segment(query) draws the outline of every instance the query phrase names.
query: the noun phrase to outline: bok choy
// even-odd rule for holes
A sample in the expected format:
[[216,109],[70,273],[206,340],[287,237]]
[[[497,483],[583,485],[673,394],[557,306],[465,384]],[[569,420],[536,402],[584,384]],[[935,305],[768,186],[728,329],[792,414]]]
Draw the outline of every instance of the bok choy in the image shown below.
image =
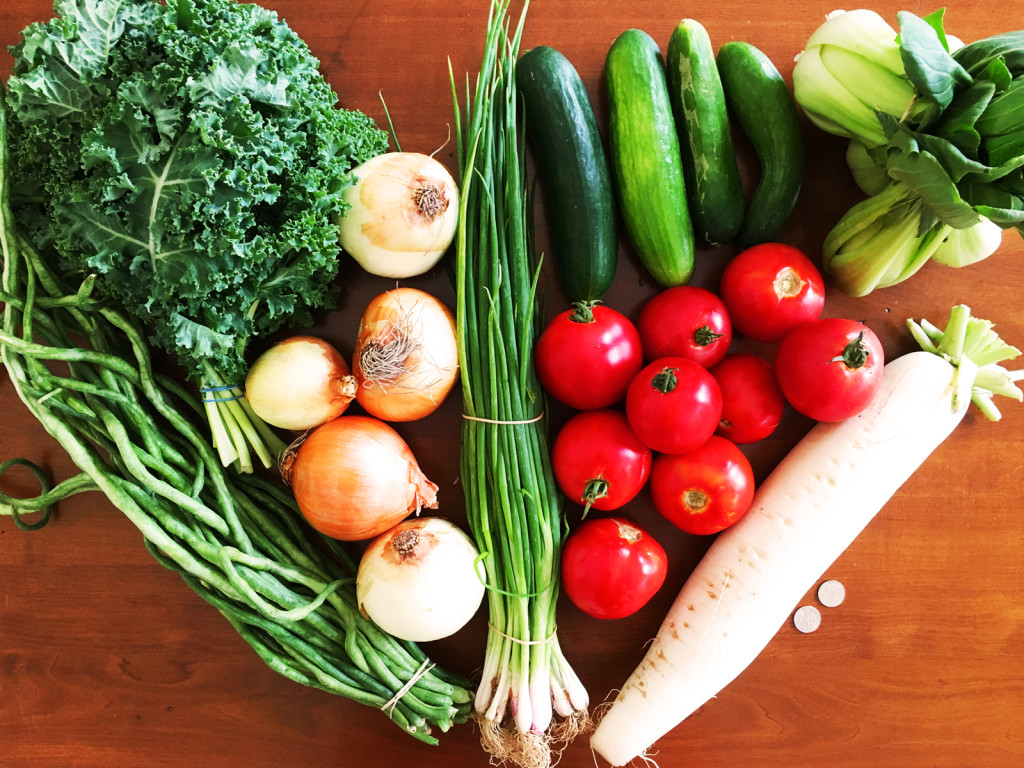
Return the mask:
[[835,12],[811,35],[793,70],[794,96],[810,120],[825,131],[851,139],[846,161],[867,198],[851,208],[825,238],[822,264],[841,290],[854,297],[906,280],[931,259],[955,268],[982,260],[998,249],[1004,229],[1024,230],[1024,30],[1000,34],[965,45],[944,32],[942,10],[921,18],[907,11],[899,12],[899,34],[874,11]]

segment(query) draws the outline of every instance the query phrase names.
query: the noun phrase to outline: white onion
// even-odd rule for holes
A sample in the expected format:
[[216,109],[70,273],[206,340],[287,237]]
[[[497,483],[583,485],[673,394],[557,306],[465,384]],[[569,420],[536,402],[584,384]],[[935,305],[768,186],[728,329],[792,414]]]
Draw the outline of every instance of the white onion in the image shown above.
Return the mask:
[[424,517],[405,520],[372,541],[362,555],[357,574],[356,592],[360,610],[387,632],[399,638],[416,642],[426,642],[450,636],[467,624],[478,610],[485,593],[483,568],[472,540],[457,526],[443,518]]
[[342,414],[355,397],[356,381],[343,357],[332,345],[319,338],[299,335],[291,337],[275,344],[259,356],[249,369],[245,384],[245,395],[254,412],[267,423],[282,429],[302,431],[318,426]]
[[344,197],[350,208],[338,221],[341,246],[367,271],[375,275],[392,278],[404,278],[423,274],[432,268],[445,253],[454,238],[458,215],[458,191],[455,181],[444,165],[427,155],[408,152],[393,152],[376,156],[352,170],[357,182],[345,190]]

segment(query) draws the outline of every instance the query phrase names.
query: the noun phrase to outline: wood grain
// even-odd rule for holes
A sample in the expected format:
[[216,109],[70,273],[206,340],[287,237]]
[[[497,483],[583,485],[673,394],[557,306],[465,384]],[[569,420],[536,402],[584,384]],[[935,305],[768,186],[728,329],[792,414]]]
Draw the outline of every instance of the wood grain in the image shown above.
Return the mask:
[[[1024,764],[1024,527],[1024,407],[1008,402],[997,426],[972,413],[826,574],[847,586],[847,601],[823,612],[820,630],[804,636],[788,624],[738,679],[657,744],[653,757],[661,767],[830,766],[837,768],[920,766],[1008,768]],[[428,765],[467,768],[489,764],[471,724],[441,735],[441,746],[432,749],[407,738],[378,712],[286,680],[267,670],[225,620],[147,554],[137,531],[100,495],[70,498],[44,530],[25,534],[0,517],[0,767],[165,768],[202,764],[229,768]],[[343,104],[384,120],[383,97],[404,149],[434,152],[455,170],[448,60],[458,77],[477,70],[487,9],[485,0],[320,3],[268,1],[306,39]],[[664,45],[682,13],[703,21],[715,45],[739,38],[761,47],[789,79],[793,58],[833,4],[803,0],[754,4],[737,0],[627,3],[535,1],[530,10],[524,45],[554,44],[576,64],[604,121],[601,67],[610,42],[629,26],[645,29]],[[903,285],[852,300],[829,289],[825,314],[865,320],[881,337],[889,357],[911,348],[903,323],[910,316],[944,322],[950,305],[965,302],[1018,345],[1024,344],[1024,249],[1015,233],[1005,235],[1003,249],[983,263],[957,271],[931,264]],[[597,623],[561,600],[559,618],[561,643],[597,703],[624,682],[687,574],[709,542],[684,535],[660,519],[644,494],[627,509],[663,543],[673,560],[664,590],[642,611],[627,619]],[[817,258],[828,228],[859,196],[843,164],[843,143],[805,123],[806,174],[799,207],[782,238]],[[430,419],[401,428],[440,493],[441,513],[464,520],[458,473],[459,405],[455,397]],[[0,374],[0,458],[27,456],[61,479],[76,470],[19,401],[5,374]],[[312,328],[350,355],[364,302],[390,284],[348,266],[340,308]],[[1020,26],[1024,3],[949,0],[947,29],[967,40]],[[482,663],[484,617],[480,614],[466,630],[426,649],[442,663],[471,675]],[[606,303],[632,314],[655,289],[624,243],[617,279]],[[761,479],[810,425],[789,412],[772,438],[746,449]],[[7,0],[0,8],[0,45],[15,44],[23,27],[53,13],[45,0]],[[731,251],[703,248],[695,282],[714,288]],[[582,768],[598,763],[583,738],[564,752],[561,767]],[[440,272],[409,282],[452,302],[451,286]],[[933,6],[885,1],[871,5],[893,23],[898,9],[927,14]],[[31,492],[28,477],[14,474],[0,480],[7,492]],[[557,287],[549,288],[548,314],[561,308]],[[11,58],[0,55],[0,77],[10,76]],[[746,181],[756,179],[756,168],[745,154]],[[567,415],[554,411],[553,428]]]

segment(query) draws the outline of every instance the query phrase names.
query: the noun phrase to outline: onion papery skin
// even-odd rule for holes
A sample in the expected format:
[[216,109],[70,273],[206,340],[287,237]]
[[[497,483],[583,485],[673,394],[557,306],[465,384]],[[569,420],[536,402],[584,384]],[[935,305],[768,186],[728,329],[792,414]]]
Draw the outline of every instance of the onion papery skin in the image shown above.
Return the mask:
[[245,396],[254,412],[267,423],[279,428],[295,431],[303,431],[316,427],[341,415],[355,398],[356,380],[342,355],[329,343],[316,337],[299,335],[288,338],[275,344],[260,355],[248,370],[245,386]]
[[419,289],[400,287],[379,294],[368,303],[361,318],[353,356],[352,370],[356,381],[356,399],[368,414],[389,422],[406,422],[421,419],[437,410],[452,390],[458,378],[459,366],[455,318],[449,309],[433,295]]
[[362,555],[357,574],[356,593],[360,611],[393,636],[415,642],[435,641],[453,635],[469,622],[477,612],[485,596],[484,576],[475,544],[458,526],[440,517],[422,517],[403,521],[371,541]]
[[459,206],[457,184],[443,164],[428,155],[408,152],[390,152],[370,158],[352,171],[356,182],[342,194],[350,207],[338,221],[340,245],[369,273],[388,278],[406,278],[423,274],[435,266],[450,246],[456,231]]
[[374,417],[353,414],[341,416],[320,426],[299,440],[282,463],[282,474],[291,487],[300,511],[309,524],[324,535],[343,541],[360,541],[379,535],[410,515],[424,508],[436,508],[438,486],[429,480],[421,470],[413,453],[399,434],[387,424]]

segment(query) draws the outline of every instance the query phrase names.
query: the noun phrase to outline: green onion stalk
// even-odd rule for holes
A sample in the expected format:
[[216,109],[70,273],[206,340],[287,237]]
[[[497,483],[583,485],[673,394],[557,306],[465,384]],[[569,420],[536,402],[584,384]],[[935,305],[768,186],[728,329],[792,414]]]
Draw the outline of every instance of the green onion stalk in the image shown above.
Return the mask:
[[356,561],[340,544],[314,534],[304,523],[290,492],[259,476],[223,466],[201,426],[203,410],[193,391],[155,369],[147,335],[140,321],[94,295],[95,278],[90,276],[75,287],[68,286],[47,257],[15,225],[10,205],[4,88],[0,84],[0,251],[2,258],[0,358],[20,399],[81,470],[52,488],[44,471],[27,459],[15,458],[0,463],[0,474],[16,466],[27,467],[41,483],[41,493],[29,499],[0,494],[0,514],[10,514],[19,528],[30,530],[45,526],[54,504],[76,493],[101,491],[138,529],[158,563],[180,574],[187,585],[221,612],[269,668],[292,680],[377,708],[414,738],[436,744],[434,732],[470,719],[472,696],[468,681],[437,666],[414,644],[392,638],[360,614],[355,592]]
[[854,179],[868,198],[847,211],[828,235],[823,246],[823,266],[843,292],[856,297],[904,281],[931,260],[952,267],[967,266],[988,257],[998,249],[1004,229],[1024,227],[1024,130],[1019,126],[1024,100],[1024,32],[1005,33],[966,45],[944,32],[942,10],[923,18],[901,11],[899,35],[881,16],[871,10],[835,11],[810,37],[793,70],[794,97],[812,123],[829,133],[850,139],[845,157]]
[[464,412],[461,454],[462,476],[469,526],[484,559],[488,591],[489,632],[475,706],[484,746],[496,760],[510,760],[525,766],[550,765],[553,745],[564,744],[590,726],[588,694],[562,653],[556,630],[556,599],[559,593],[559,557],[566,530],[561,501],[551,466],[543,397],[533,367],[540,261],[533,252],[527,204],[523,137],[515,84],[515,68],[528,1],[514,29],[508,19],[508,0],[495,0],[491,3],[483,60],[472,93],[467,77],[464,109],[460,108],[459,89],[451,72],[462,195],[455,254],[456,312]]

